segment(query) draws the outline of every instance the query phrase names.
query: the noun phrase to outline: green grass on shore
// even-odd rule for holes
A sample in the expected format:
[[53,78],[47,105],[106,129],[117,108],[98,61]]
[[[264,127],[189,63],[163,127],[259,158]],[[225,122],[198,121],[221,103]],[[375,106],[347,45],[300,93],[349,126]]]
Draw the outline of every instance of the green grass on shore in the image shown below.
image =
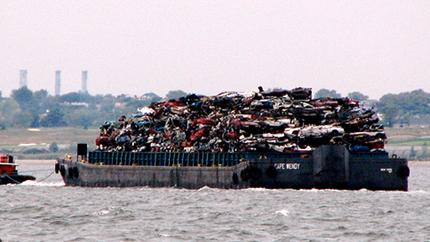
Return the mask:
[[399,142],[389,142],[388,145],[399,146],[422,146],[426,143],[428,145],[430,145],[430,138],[420,138],[422,139],[415,140],[411,140]]
[[0,147],[10,146],[14,146],[22,144],[50,144],[54,142],[58,144],[65,144],[85,142],[93,142],[99,133],[99,129],[94,128],[88,129],[68,127],[64,128],[43,128],[35,129],[15,128],[11,128],[4,130],[0,130]]
[[[76,143],[88,143],[89,148],[94,147],[94,143],[96,138],[99,133],[99,128],[93,128],[87,129],[70,127],[62,128],[40,128],[36,129],[16,128],[11,128],[4,130],[0,130],[0,153],[8,153],[15,156],[19,159],[53,159],[64,156],[66,154],[74,154],[76,151]],[[54,143],[58,144],[59,152],[51,153],[27,154],[24,152],[31,149],[38,150],[49,149],[49,146]]]
[[416,126],[412,127],[392,128],[385,128],[385,131],[388,138],[388,145],[397,146],[421,146],[425,143],[430,144],[430,127],[426,126]]

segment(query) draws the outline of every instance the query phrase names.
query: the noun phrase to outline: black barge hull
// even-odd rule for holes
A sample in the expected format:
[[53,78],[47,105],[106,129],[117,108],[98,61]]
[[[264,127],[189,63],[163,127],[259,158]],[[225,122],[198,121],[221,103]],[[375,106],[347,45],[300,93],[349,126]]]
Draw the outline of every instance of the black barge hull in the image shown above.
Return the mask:
[[19,184],[28,180],[36,180],[36,178],[34,176],[28,175],[10,174],[12,175],[0,175],[0,185],[13,184]]
[[394,190],[407,191],[409,171],[407,160],[400,158],[389,158],[387,152],[356,152],[352,153],[343,145],[324,145],[309,153],[186,153],[90,152],[88,161],[73,161],[69,159],[59,159],[56,165],[56,171],[61,174],[66,185],[71,186],[98,187],[130,187],[137,186],[160,187],[172,187],[196,189],[206,186],[215,188],[236,189],[255,187],[270,188],[317,189],[345,189]]

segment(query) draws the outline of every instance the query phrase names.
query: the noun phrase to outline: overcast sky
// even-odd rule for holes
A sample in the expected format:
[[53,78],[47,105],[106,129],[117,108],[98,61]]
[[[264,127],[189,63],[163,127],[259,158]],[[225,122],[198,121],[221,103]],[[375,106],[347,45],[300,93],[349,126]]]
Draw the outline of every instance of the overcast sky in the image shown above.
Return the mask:
[[44,1],[0,0],[0,89],[4,96],[10,96],[12,90],[19,88],[19,69],[28,70],[28,88],[34,91],[44,89],[54,96],[56,70],[61,70],[61,94],[80,91],[82,70],[88,70],[88,90],[90,94],[120,94],[141,95],[151,91],[162,97],[170,90],[182,90],[186,92],[211,95],[224,91],[251,91],[262,85],[265,89],[278,87],[288,89],[300,86],[313,88],[314,92],[322,88],[333,89],[345,96],[352,91],[359,91],[377,100],[386,93],[397,93],[420,89],[430,93],[430,1],[319,1],[298,0],[294,1],[173,1],[159,0],[155,1],[133,0]]

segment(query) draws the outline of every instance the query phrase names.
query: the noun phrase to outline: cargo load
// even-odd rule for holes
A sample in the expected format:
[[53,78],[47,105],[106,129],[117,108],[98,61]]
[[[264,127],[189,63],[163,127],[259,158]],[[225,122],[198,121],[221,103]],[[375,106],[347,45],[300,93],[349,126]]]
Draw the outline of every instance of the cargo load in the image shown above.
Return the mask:
[[330,144],[346,144],[349,149],[359,149],[369,151],[383,150],[386,137],[382,125],[377,125],[379,119],[377,113],[372,109],[360,108],[359,103],[348,98],[327,98],[311,99],[311,90],[307,88],[296,88],[292,90],[277,90],[266,92],[262,91],[252,93],[224,92],[214,96],[205,96],[192,94],[182,98],[163,101],[152,103],[150,107],[139,108],[137,113],[128,118],[124,116],[117,121],[107,121],[100,127],[101,131],[96,141],[97,149],[101,151],[190,152],[248,152],[252,151],[265,152],[275,151],[277,152],[313,150],[321,145]]

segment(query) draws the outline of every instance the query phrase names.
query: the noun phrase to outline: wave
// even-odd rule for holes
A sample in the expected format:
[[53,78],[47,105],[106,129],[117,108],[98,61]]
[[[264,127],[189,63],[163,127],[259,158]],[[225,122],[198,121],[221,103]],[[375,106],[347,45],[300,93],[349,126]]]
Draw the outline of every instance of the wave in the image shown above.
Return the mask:
[[289,211],[285,209],[280,209],[282,210],[275,211],[275,214],[280,214],[288,217],[290,213],[289,212]]
[[28,180],[23,182],[18,186],[65,186],[64,182],[41,182],[32,180]]
[[411,190],[406,193],[408,194],[429,194],[430,192],[427,190],[423,190],[420,189],[416,190]]
[[205,186],[201,188],[196,191],[211,191],[216,190],[216,188],[212,188],[207,186]]

